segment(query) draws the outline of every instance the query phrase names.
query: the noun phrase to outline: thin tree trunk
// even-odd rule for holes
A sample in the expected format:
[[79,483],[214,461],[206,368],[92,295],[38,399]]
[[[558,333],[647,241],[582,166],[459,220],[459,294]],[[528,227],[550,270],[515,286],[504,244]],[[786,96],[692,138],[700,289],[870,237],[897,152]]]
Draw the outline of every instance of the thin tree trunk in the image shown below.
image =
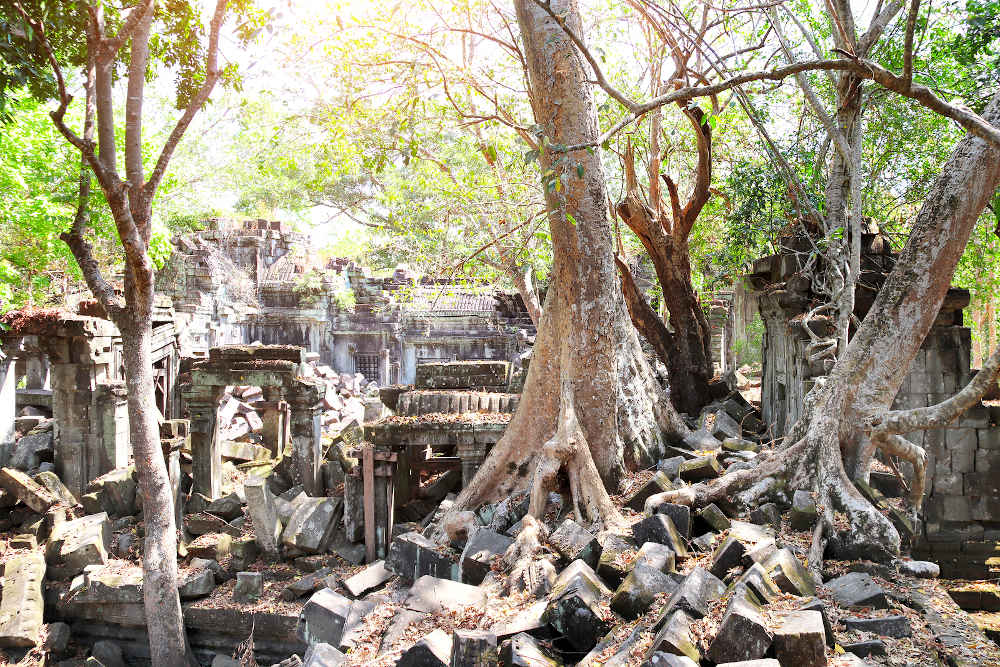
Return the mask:
[[119,322],[123,347],[123,358],[128,394],[129,427],[142,504],[145,530],[143,557],[143,578],[144,600],[152,664],[157,665],[186,665],[186,645],[183,620],[177,586],[177,537],[174,522],[174,504],[166,465],[160,443],[158,425],[155,418],[151,347],[151,304],[139,304],[134,323]]
[[511,276],[517,290],[520,295],[533,324],[537,330],[541,316],[541,306],[534,283],[533,276],[534,268],[529,264],[521,267],[512,267],[511,272]]

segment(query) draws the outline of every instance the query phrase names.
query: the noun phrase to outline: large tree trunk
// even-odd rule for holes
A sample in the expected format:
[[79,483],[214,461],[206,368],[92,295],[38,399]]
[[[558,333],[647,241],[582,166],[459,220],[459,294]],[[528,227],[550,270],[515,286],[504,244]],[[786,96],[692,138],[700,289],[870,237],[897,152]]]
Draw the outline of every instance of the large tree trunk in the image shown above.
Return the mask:
[[[829,529],[834,509],[849,515],[851,528],[846,541],[869,556],[898,554],[901,538],[893,525],[859,493],[852,480],[867,480],[871,459],[877,446],[912,462],[917,473],[912,503],[919,511],[925,455],[922,449],[900,437],[880,438],[876,444],[869,436],[874,426],[883,419],[941,307],[956,266],[979,216],[1000,182],[1000,149],[971,135],[961,141],[926,198],[907,243],[863,323],[825,380],[809,394],[802,417],[790,430],[783,449],[763,459],[755,469],[734,472],[714,482],[662,494],[665,499],[699,506],[747,488],[742,500],[751,500],[767,490],[769,479],[785,478],[789,489],[805,489],[818,492],[818,505],[824,508],[825,529]],[[982,116],[990,123],[1000,126],[1000,95],[996,95]]]
[[130,433],[142,504],[145,530],[143,557],[143,579],[144,601],[152,663],[156,665],[186,665],[186,645],[183,620],[177,586],[177,538],[174,520],[174,505],[168,473],[160,443],[159,430],[155,415],[151,352],[151,308],[149,303],[128,308],[133,322],[119,322],[123,346],[123,358],[128,394],[128,410]]
[[[686,429],[652,375],[626,313],[611,246],[612,233],[607,206],[607,190],[599,156],[583,150],[565,156],[547,149],[541,157],[541,172],[553,171],[555,180],[547,182],[546,195],[554,252],[553,281],[549,286],[522,400],[505,434],[453,506],[456,512],[505,497],[518,490],[532,490],[532,516],[540,515],[540,491],[554,487],[561,472],[566,477],[579,520],[608,526],[621,521],[606,489],[616,490],[627,465],[649,465],[660,456],[664,432],[683,434]],[[547,143],[567,145],[592,141],[598,136],[595,107],[581,58],[559,25],[531,0],[515,0],[527,61],[536,121],[543,129]],[[581,26],[576,0],[553,1],[553,9],[579,33]]]

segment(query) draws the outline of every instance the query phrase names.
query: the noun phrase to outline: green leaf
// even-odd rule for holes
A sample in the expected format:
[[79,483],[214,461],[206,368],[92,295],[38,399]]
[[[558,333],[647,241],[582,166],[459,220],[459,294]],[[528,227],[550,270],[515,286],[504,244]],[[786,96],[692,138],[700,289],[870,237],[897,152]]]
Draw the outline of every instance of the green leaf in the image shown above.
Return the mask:
[[584,166],[580,163],[579,162],[576,166],[576,172],[578,177],[582,179],[584,176]]
[[573,216],[568,212],[567,211],[566,216],[567,219],[573,226],[577,226],[577,222]]

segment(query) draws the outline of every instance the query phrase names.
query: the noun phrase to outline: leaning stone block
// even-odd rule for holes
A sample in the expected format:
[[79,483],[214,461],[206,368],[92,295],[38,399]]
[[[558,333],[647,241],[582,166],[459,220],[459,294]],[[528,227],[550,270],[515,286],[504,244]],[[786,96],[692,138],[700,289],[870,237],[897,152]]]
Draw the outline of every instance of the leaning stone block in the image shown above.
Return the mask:
[[636,556],[634,566],[637,567],[641,565],[654,568],[666,573],[670,573],[675,571],[675,555],[673,551],[665,545],[653,542],[646,542],[641,547]]
[[672,490],[674,488],[670,478],[665,471],[657,471],[651,479],[630,495],[626,501],[626,506],[638,512],[644,511],[646,500],[653,495]]
[[40,644],[43,624],[44,602],[42,588],[46,565],[43,555],[37,551],[10,557],[4,563],[4,583],[2,597],[0,601],[0,647],[33,647]]
[[506,667],[562,667],[563,663],[553,658],[547,654],[533,637],[524,633],[520,633],[503,642],[500,649],[500,661]]
[[317,643],[309,646],[302,663],[302,667],[336,667],[342,664],[346,660],[346,656],[336,648],[326,643]]
[[800,531],[804,531],[811,530],[817,519],[818,513],[815,501],[811,493],[804,490],[796,490],[793,495],[792,506],[790,517],[790,525],[793,530]]
[[695,528],[700,529],[721,532],[728,530],[731,526],[731,522],[722,510],[713,503],[702,508],[696,512],[695,521]]
[[308,574],[293,581],[284,588],[280,595],[281,599],[287,601],[292,601],[313,593],[318,590],[327,587],[327,579],[333,572],[333,568],[325,567]]
[[685,558],[688,553],[686,544],[669,517],[661,514],[654,514],[633,525],[633,535],[637,543],[642,544],[649,542],[654,542],[666,545],[674,552],[677,558]]
[[596,570],[597,574],[610,586],[617,587],[624,579],[633,566],[637,551],[635,543],[630,539],[617,535],[612,535],[606,538]]
[[722,468],[715,456],[704,456],[682,463],[679,468],[678,475],[682,480],[690,482],[696,482],[719,477],[722,473]]
[[404,652],[397,662],[395,667],[449,667],[452,650],[452,637],[446,632],[440,629],[436,629],[429,634],[425,636]]
[[34,476],[34,480],[45,488],[56,497],[59,502],[64,504],[68,507],[72,507],[78,504],[77,500],[70,491],[55,473],[50,471],[43,471]]
[[663,652],[687,657],[696,664],[700,663],[700,653],[690,631],[690,626],[694,619],[682,609],[676,608],[667,615],[661,619],[655,636],[647,654],[649,656],[656,652]]
[[601,550],[600,544],[594,535],[571,519],[566,519],[549,537],[548,541],[567,563],[577,560],[582,560],[592,567],[597,565]]
[[668,604],[661,615],[660,620],[667,618],[674,610],[681,609],[694,618],[702,618],[709,612],[710,603],[722,596],[726,589],[725,584],[720,580],[700,567],[696,567],[688,575],[670,597]]
[[451,580],[438,578],[428,575],[419,578],[410,589],[405,602],[406,607],[414,611],[429,613],[451,612],[458,613],[470,608],[482,608],[486,603],[486,593],[483,589]]
[[772,616],[775,622],[773,630],[773,639],[774,655],[781,665],[793,665],[797,667],[823,667],[827,664],[826,659],[825,633],[821,614],[816,611],[775,611]]
[[308,498],[297,506],[282,533],[282,543],[289,547],[293,547],[307,553],[320,553],[326,551],[342,512],[342,505],[339,500],[331,498]]
[[134,466],[129,466],[112,470],[90,482],[86,489],[86,494],[95,494],[102,509],[112,517],[131,516],[137,512],[137,480]]
[[233,594],[234,601],[241,603],[255,603],[263,596],[264,584],[264,576],[262,572],[238,572]]
[[758,563],[753,563],[740,577],[734,586],[744,586],[753,594],[758,604],[763,605],[772,602],[781,596],[782,592],[764,567]]
[[787,549],[781,549],[776,551],[762,563],[774,581],[783,592],[801,596],[815,596],[815,588],[810,574],[794,554]]
[[308,643],[327,643],[333,646],[340,646],[345,625],[351,610],[351,601],[328,588],[315,592],[300,612],[296,630],[299,638]]
[[720,624],[719,629],[708,650],[708,658],[716,663],[733,662],[744,660],[755,660],[763,657],[772,643],[772,634],[767,628],[758,607],[735,595],[730,601]]
[[60,523],[54,526],[46,546],[46,559],[59,573],[61,579],[79,575],[88,565],[102,565],[107,563],[111,531],[107,513],[102,513]]
[[413,581],[424,575],[430,575],[441,578],[457,579],[458,567],[444,550],[417,532],[409,532],[392,539],[385,563],[387,569],[409,581]]
[[574,561],[580,564],[572,576],[560,576],[552,590],[549,603],[546,609],[544,619],[554,630],[565,638],[575,649],[584,653],[589,652],[608,631],[611,626],[604,620],[600,606],[603,590],[594,572],[581,561]]
[[656,569],[640,565],[632,569],[616,591],[611,601],[611,609],[628,620],[635,619],[647,612],[655,600],[656,595],[660,593],[672,593],[678,585],[674,578]]
[[460,558],[459,567],[461,582],[479,586],[490,571],[494,559],[503,555],[507,548],[515,541],[509,537],[486,528],[481,528],[473,533],[468,540]]
[[368,592],[378,588],[389,581],[395,575],[385,567],[385,561],[377,561],[344,581],[344,587],[356,598],[360,597]]
[[660,502],[653,507],[646,507],[647,513],[657,513],[669,516],[681,537],[685,539],[690,539],[691,531],[691,511],[689,506],[664,502]]
[[0,473],[0,487],[15,497],[32,510],[43,515],[48,509],[59,501],[54,495],[23,472],[12,468],[1,468]]
[[721,542],[712,555],[712,563],[709,571],[713,575],[720,579],[725,579],[731,570],[740,567],[746,554],[746,547],[739,541],[732,537],[728,537]]
[[453,632],[452,639],[452,650],[450,660],[450,667],[497,667],[499,659],[496,635],[483,631],[458,629]]
[[181,600],[191,600],[207,596],[215,589],[215,575],[213,571],[207,568],[200,568],[189,573],[180,580],[178,587],[178,592]]
[[279,542],[283,528],[278,516],[274,501],[274,497],[263,479],[255,477],[250,477],[244,483],[244,491],[250,516],[255,532],[255,538],[265,554],[272,558],[277,558],[280,552]]

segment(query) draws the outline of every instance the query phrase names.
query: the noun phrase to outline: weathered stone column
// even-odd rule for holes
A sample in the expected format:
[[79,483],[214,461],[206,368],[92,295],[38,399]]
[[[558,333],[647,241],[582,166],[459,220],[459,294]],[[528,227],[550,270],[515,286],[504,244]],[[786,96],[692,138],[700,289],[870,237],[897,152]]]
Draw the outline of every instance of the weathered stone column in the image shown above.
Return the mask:
[[0,351],[0,463],[6,466],[6,458],[9,454],[13,444],[15,429],[16,407],[16,384],[15,361],[12,356],[4,356]]
[[255,531],[257,543],[270,558],[276,558],[280,556],[280,540],[283,527],[277,513],[273,497],[264,480],[257,477],[249,477],[244,483],[244,489],[248,508]]
[[218,498],[220,494],[221,460],[217,429],[217,414],[219,401],[224,390],[223,386],[210,385],[206,386],[191,386],[182,391],[190,420],[190,429],[192,460],[192,469],[194,481],[193,490],[210,498]]
[[391,384],[390,367],[390,352],[388,348],[384,348],[380,354],[380,366],[378,382],[382,387]]
[[86,363],[53,363],[51,367],[51,380],[53,393],[54,443],[54,458],[57,474],[71,492],[80,497],[91,479],[97,476],[97,470],[91,470],[92,461],[90,457],[95,386],[94,365]]
[[309,496],[320,496],[325,495],[320,466],[322,458],[321,439],[321,416],[320,403],[325,387],[322,381],[310,378],[296,379],[288,391],[288,400],[291,410],[292,468],[296,483],[301,483]]
[[25,389],[49,389],[49,363],[43,352],[38,347],[37,336],[26,336],[24,343],[26,351],[24,355],[25,379]]
[[263,424],[261,430],[264,446],[268,448],[275,457],[280,456],[285,446],[284,437],[287,430],[288,406],[284,401],[284,392],[283,387],[262,387],[265,401],[255,404]]

